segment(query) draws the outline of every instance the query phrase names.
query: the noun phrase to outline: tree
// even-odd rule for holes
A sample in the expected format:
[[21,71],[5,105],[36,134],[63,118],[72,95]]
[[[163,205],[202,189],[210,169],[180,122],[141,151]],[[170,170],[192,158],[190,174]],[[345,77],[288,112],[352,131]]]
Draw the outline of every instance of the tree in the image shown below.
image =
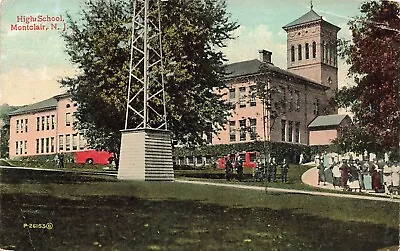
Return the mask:
[[[233,38],[232,33],[238,26],[235,22],[230,22],[224,1],[214,0],[198,0],[188,1],[178,0],[174,1],[162,2],[161,15],[163,38],[163,50],[165,61],[165,72],[174,77],[169,78],[165,86],[167,106],[168,127],[172,132],[174,139],[187,144],[202,144],[204,133],[210,130],[210,124],[215,132],[224,125],[230,108],[221,100],[215,89],[225,87],[223,82],[225,57],[217,48],[225,46],[225,40]],[[78,21],[67,15],[67,19],[71,32],[63,35],[66,45],[66,51],[70,57],[71,62],[78,67],[78,76],[63,79],[61,83],[69,89],[73,99],[79,103],[76,116],[78,120],[76,127],[84,131],[90,146],[108,149],[115,153],[119,153],[120,141],[120,130],[124,128],[127,90],[129,68],[132,1],[116,0],[87,0]],[[136,90],[140,86],[133,86]]]
[[14,110],[18,109],[18,107],[9,106],[8,104],[2,104],[4,105],[0,105],[0,158],[7,158],[9,155],[9,147],[10,127],[10,118],[8,114],[10,112]]
[[343,133],[351,138],[342,137],[336,141],[337,145],[353,150],[363,148],[373,152],[398,151],[399,142],[400,109],[399,96],[399,68],[398,63],[400,59],[400,4],[392,1],[372,1],[361,4],[361,15],[348,23],[352,32],[352,41],[341,41],[341,55],[346,59],[346,63],[350,65],[348,75],[354,77],[356,86],[345,88],[337,93],[335,100],[339,107],[349,107],[354,114],[355,129],[343,128]]

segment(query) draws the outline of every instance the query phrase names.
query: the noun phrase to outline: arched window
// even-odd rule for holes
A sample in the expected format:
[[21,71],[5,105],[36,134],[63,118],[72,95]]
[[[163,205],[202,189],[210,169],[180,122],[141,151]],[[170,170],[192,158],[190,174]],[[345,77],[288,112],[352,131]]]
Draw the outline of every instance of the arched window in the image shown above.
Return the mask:
[[316,58],[316,43],[317,42],[313,41],[312,46],[312,52],[313,58]]
[[322,56],[321,61],[324,62],[325,60],[325,41],[322,41],[321,52],[321,58]]
[[295,60],[295,47],[293,46],[291,46],[291,61],[294,62]]
[[298,48],[298,60],[302,60],[302,47],[299,43]]
[[309,59],[309,45],[307,42],[305,45],[305,58],[308,59]]

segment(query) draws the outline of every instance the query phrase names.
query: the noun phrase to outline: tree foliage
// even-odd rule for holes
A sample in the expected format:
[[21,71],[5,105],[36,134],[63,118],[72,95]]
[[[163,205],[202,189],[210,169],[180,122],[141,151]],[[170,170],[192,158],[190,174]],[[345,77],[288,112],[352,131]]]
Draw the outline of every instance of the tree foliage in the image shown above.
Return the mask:
[[[216,49],[225,46],[225,40],[233,38],[232,33],[238,26],[235,22],[230,22],[224,1],[214,0],[199,0],[187,1],[179,0],[174,1],[162,2],[161,17],[163,40],[163,50],[165,61],[165,73],[173,77],[168,78],[165,87],[166,92],[168,127],[172,132],[175,139],[188,144],[202,143],[204,133],[212,128],[216,130],[224,125],[229,109],[228,105],[223,102],[213,89],[225,86],[221,80],[224,75],[224,55]],[[116,0],[87,0],[78,20],[74,20],[70,15],[67,16],[70,32],[63,35],[66,45],[66,49],[71,61],[77,68],[77,75],[62,80],[62,85],[68,87],[73,99],[79,103],[77,114],[77,128],[84,131],[91,146],[109,149],[118,153],[120,144],[120,130],[124,128],[129,68],[132,8],[132,1]],[[134,90],[141,86],[133,85]]]
[[356,129],[344,128],[345,134],[351,138],[342,137],[337,144],[341,146],[353,150],[362,148],[377,152],[398,149],[399,145],[399,134],[400,110],[398,93],[399,88],[400,34],[400,8],[399,3],[391,1],[369,1],[361,5],[361,15],[350,21],[349,25],[352,32],[352,41],[341,41],[341,54],[350,66],[348,75],[354,78],[356,85],[351,87],[345,88],[337,93],[335,99],[339,107],[350,107],[354,115]]
[[10,128],[10,117],[8,113],[14,110],[18,109],[18,107],[9,106],[8,104],[4,104],[0,105],[0,158],[7,158],[9,155],[9,148]]

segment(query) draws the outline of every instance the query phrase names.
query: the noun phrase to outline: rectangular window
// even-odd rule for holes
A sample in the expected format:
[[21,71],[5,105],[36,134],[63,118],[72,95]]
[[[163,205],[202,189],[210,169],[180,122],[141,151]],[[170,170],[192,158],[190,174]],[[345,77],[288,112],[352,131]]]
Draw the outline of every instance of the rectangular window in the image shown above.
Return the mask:
[[50,116],[46,116],[46,130],[50,130]]
[[235,121],[230,121],[229,124],[229,128],[230,142],[235,142],[236,140],[236,134]]
[[281,120],[281,141],[286,141],[286,120]]
[[80,149],[84,149],[85,145],[85,141],[83,135],[84,134],[79,134],[79,147]]
[[40,129],[40,117],[37,117],[37,131],[41,130]]
[[18,145],[18,141],[16,141],[16,148],[15,149],[16,155],[18,155],[18,151],[19,149]]
[[250,106],[253,107],[251,106],[256,106],[256,86],[254,85],[252,86],[250,86]]
[[51,128],[52,130],[55,129],[55,115],[51,115]]
[[299,91],[296,90],[295,93],[294,97],[295,107],[296,111],[299,112],[300,110],[300,95]]
[[24,121],[25,120],[21,119],[20,124],[20,132],[23,133],[24,131]]
[[73,134],[72,137],[72,150],[77,150],[77,134]]
[[256,140],[257,133],[256,132],[256,124],[257,120],[255,119],[250,119],[250,140]]
[[239,120],[240,132],[240,141],[246,141],[246,133],[247,135],[246,131],[247,132],[246,128],[247,130],[246,125],[246,121],[244,118],[243,120]]
[[66,142],[65,147],[66,151],[70,151],[71,137],[70,133],[69,135],[68,133],[66,136],[65,142],[66,140],[65,144]]
[[25,132],[28,132],[28,119],[25,119]]
[[229,101],[232,106],[235,106],[236,101],[235,94],[235,89],[233,88],[234,89],[229,89]]
[[314,115],[318,115],[319,113],[319,99],[315,99],[314,102],[313,106],[314,104],[314,111],[313,109]]
[[71,124],[71,113],[66,113],[66,126],[70,126]]
[[45,128],[45,118],[43,115],[41,118],[41,130],[43,131]]
[[27,154],[28,152],[27,153],[27,149],[28,145],[27,147],[28,143],[27,141],[24,141],[24,153]]
[[62,151],[64,148],[64,139],[63,135],[59,135],[59,144],[58,142],[59,146],[59,150]]
[[288,90],[289,96],[289,111],[293,111],[294,106],[293,101],[293,90],[291,88]]
[[288,142],[292,142],[293,140],[293,122],[291,121],[289,121],[288,126]]
[[300,128],[300,124],[301,123],[297,122],[295,124],[295,142],[298,143],[300,142],[300,131],[299,133]]
[[44,153],[45,145],[44,138],[41,138],[41,153]]
[[239,90],[239,107],[241,108],[246,107],[246,88],[244,87],[240,87]]
[[55,141],[54,143],[55,138],[53,137],[51,137],[50,142],[51,150],[52,154],[55,150]]
[[46,153],[49,153],[49,144],[50,146],[49,138],[47,138],[45,139],[46,145]]
[[16,120],[16,133],[19,133],[19,120]]
[[36,153],[39,154],[40,146],[40,144],[39,139],[36,139]]
[[23,141],[20,141],[20,146],[19,144],[20,148],[20,154],[24,153],[23,152]]

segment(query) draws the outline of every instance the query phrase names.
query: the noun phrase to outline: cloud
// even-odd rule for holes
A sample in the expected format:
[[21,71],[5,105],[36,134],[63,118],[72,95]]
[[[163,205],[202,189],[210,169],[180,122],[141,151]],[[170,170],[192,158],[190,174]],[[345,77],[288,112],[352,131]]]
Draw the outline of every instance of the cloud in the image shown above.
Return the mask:
[[[270,51],[273,53],[272,58],[272,62],[276,65],[282,68],[286,68],[286,43],[282,44],[283,43],[276,42],[276,37],[270,30],[267,25],[260,25],[256,27],[251,29],[245,26],[240,27],[233,33],[237,38],[227,43],[227,47],[222,49],[222,51],[227,57],[230,63],[241,61],[254,59],[259,58],[258,53],[259,49],[265,49]],[[278,34],[281,36],[287,34]]]
[[64,77],[74,75],[74,70],[66,68],[45,67],[40,69],[15,69],[6,73],[0,74],[0,83],[2,83],[0,87],[0,104],[5,103],[12,105],[24,105],[38,102],[58,94],[65,92],[57,81]]

